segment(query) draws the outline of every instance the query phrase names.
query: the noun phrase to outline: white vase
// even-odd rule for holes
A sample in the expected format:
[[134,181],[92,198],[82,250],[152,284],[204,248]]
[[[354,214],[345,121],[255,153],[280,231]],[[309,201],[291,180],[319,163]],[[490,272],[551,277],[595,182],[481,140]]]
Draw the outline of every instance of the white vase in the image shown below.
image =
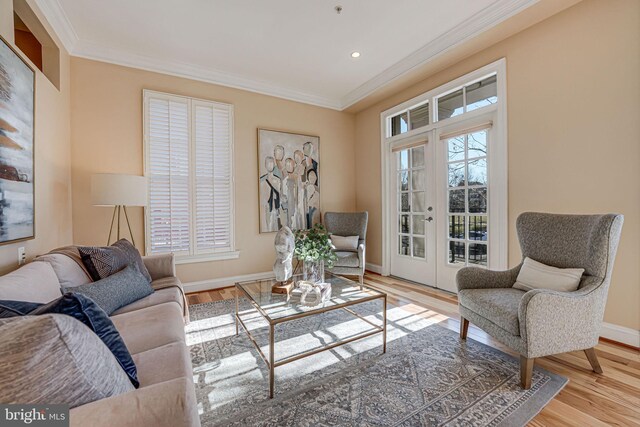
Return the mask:
[[314,283],[324,283],[324,260],[319,260],[317,261],[303,261],[303,280],[308,281]]

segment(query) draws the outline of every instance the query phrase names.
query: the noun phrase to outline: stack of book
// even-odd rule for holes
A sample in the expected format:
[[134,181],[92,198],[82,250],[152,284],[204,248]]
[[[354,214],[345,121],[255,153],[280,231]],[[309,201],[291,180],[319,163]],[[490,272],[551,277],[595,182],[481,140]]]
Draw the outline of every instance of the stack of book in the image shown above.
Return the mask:
[[321,283],[315,284],[311,282],[302,281],[297,283],[297,286],[290,292],[291,300],[298,300],[302,304],[311,306],[319,304],[326,301],[331,298],[331,283]]

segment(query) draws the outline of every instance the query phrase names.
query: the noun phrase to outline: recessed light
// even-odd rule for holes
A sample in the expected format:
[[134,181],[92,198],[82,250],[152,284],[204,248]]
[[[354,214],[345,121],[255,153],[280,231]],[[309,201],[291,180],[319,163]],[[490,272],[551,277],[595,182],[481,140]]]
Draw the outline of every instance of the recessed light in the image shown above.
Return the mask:
[[360,52],[355,51],[351,53],[351,57],[353,58],[357,58],[361,56]]

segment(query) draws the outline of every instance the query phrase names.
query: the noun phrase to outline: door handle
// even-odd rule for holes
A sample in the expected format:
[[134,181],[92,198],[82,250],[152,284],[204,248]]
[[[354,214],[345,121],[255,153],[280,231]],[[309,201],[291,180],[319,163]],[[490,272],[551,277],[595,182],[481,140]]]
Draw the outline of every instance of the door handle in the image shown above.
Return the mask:
[[434,218],[430,216],[426,218],[425,217],[425,221],[431,222],[433,219]]

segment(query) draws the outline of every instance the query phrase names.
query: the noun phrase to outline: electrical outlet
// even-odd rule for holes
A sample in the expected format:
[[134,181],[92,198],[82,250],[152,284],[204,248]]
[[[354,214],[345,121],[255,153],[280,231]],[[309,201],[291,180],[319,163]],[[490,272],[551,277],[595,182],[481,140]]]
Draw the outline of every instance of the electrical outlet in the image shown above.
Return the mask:
[[26,260],[26,254],[25,247],[19,247],[18,250],[18,264],[19,266],[25,264]]

